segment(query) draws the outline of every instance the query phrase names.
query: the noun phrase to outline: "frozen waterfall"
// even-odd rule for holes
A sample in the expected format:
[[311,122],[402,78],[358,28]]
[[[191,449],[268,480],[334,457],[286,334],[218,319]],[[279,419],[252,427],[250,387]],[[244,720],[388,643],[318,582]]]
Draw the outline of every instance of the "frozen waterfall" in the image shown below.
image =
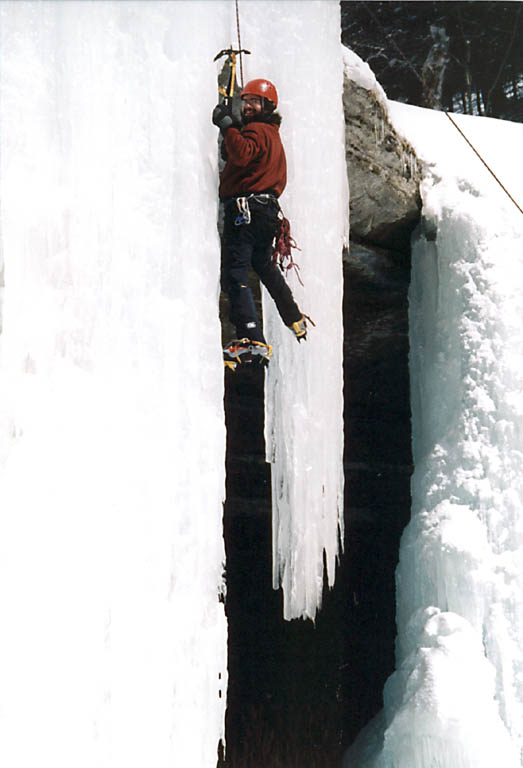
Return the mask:
[[316,324],[310,327],[307,342],[299,345],[278,318],[273,303],[264,292],[264,315],[266,335],[275,348],[266,383],[266,456],[272,467],[273,569],[274,587],[283,586],[285,618],[314,617],[321,604],[325,559],[329,586],[334,584],[336,560],[343,537],[343,391],[342,248],[348,236],[348,193],[342,99],[343,75],[339,5],[332,2],[285,2],[281,27],[277,31],[264,25],[265,8],[262,2],[255,11],[249,3],[249,20],[258,46],[262,41],[267,52],[266,67],[270,76],[286,84],[281,109],[284,116],[282,135],[288,160],[289,182],[280,202],[292,225],[292,232],[301,250],[294,253],[303,287],[294,271],[288,278],[299,306]]
[[[391,118],[427,164],[423,189],[423,225],[414,241],[410,298],[411,388],[414,463],[412,520],[403,534],[397,577],[397,669],[385,685],[383,713],[366,728],[347,755],[346,765],[354,768],[488,768],[494,765],[515,768],[523,763],[523,377],[523,250],[521,214],[442,113],[389,103]],[[459,125],[521,205],[523,194],[518,158],[523,135],[522,125],[485,118],[454,116]]]
[[1,235],[5,280],[1,369],[0,604],[0,764],[14,768],[43,764],[57,766],[214,766],[223,729],[226,689],[226,618],[219,600],[224,552],[222,535],[225,435],[223,413],[223,371],[218,314],[219,244],[216,223],[217,150],[210,112],[217,97],[213,57],[233,31],[229,3],[188,2],[166,3],[13,2],[1,4],[0,75]]
[[[5,279],[0,344],[0,764],[15,768],[44,763],[56,766],[214,766],[223,728],[227,686],[225,617],[222,603],[224,460],[223,369],[218,315],[219,243],[217,231],[217,132],[209,117],[216,100],[216,53],[237,38],[233,2],[205,2],[45,2],[0,4],[0,239]],[[242,5],[242,44],[253,52],[244,62],[245,77],[273,77],[280,93],[290,183],[281,201],[301,250],[298,256],[305,288],[291,283],[300,303],[316,324],[307,343],[299,346],[266,302],[266,333],[276,350],[267,382],[267,450],[274,469],[275,586],[283,584],[286,617],[314,616],[321,600],[325,554],[330,585],[333,581],[342,517],[342,379],[341,256],[348,197],[344,166],[339,4],[335,2],[253,2]]]

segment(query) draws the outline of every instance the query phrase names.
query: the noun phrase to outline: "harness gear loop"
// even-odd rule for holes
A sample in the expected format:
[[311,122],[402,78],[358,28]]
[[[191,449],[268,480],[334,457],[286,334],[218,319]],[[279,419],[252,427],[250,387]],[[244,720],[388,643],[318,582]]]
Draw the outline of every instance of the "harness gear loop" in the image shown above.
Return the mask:
[[250,224],[251,220],[251,214],[248,201],[252,199],[263,205],[267,205],[270,200],[277,200],[272,194],[266,193],[252,193],[245,196],[239,196],[231,198],[225,203],[226,208],[230,203],[235,202],[239,212],[239,214],[235,221],[235,225]]
[[239,226],[243,224],[250,224],[251,220],[251,214],[249,206],[247,197],[236,197],[236,203],[239,213],[234,222],[235,226]]

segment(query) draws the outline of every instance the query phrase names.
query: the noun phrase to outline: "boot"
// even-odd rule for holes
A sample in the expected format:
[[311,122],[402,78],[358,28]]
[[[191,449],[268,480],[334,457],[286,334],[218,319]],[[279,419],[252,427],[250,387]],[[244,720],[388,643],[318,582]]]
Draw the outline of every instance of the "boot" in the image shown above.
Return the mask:
[[299,342],[306,340],[307,336],[307,322],[308,316],[302,315],[300,319],[292,324],[290,327]]

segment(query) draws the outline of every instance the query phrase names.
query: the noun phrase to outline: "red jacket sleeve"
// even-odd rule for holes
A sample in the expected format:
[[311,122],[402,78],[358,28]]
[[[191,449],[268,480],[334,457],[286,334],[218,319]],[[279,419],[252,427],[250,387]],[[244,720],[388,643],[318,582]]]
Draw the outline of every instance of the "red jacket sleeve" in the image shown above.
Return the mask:
[[225,143],[229,162],[236,166],[245,167],[259,156],[266,148],[266,141],[265,134],[256,127],[256,125],[246,127],[241,133],[236,127],[230,127],[225,134]]
[[241,130],[230,126],[225,133],[225,145],[227,152],[227,162],[221,173],[219,193],[221,200],[235,196],[270,191],[279,196],[286,186],[286,161],[285,154],[277,126],[259,122],[253,122]]

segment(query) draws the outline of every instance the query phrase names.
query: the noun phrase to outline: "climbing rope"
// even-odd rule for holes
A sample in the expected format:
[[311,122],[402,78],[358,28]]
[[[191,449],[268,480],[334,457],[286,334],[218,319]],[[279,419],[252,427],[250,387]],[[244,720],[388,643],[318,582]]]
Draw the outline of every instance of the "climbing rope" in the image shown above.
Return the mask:
[[[506,188],[478,151],[450,115],[448,111],[444,110],[440,101],[438,99],[437,104],[439,108],[447,117],[456,129],[475,153],[501,188],[523,215],[523,210]],[[394,47],[423,86],[427,85],[423,78],[415,68],[389,33],[387,33],[377,16],[371,10],[368,3],[365,3],[365,7],[372,18],[382,31],[387,39],[389,39]]]
[[455,122],[449,113],[445,111],[445,114],[467,143],[475,153],[491,174],[503,190],[511,200],[521,213],[523,213],[523,210],[509,192],[485,161],[467,137]]
[[[293,268],[301,285],[303,285],[299,271],[299,266],[294,260],[292,254],[292,249],[300,250],[290,232],[290,224],[283,214],[280,209],[273,247],[273,260],[280,268],[284,274]],[[237,199],[239,215],[235,221],[236,225],[246,224],[250,224],[250,213],[246,197]],[[240,29],[239,6],[239,0],[235,0],[236,18],[238,42],[238,48],[240,59],[240,74],[242,89],[244,84],[243,79],[242,52]],[[262,195],[258,197],[266,197]]]
[[273,258],[274,264],[278,265],[284,274],[293,268],[299,281],[302,286],[304,285],[299,273],[299,266],[294,260],[292,254],[292,249],[301,250],[294,239],[291,235],[289,220],[284,215],[280,208],[273,249]]
[[239,0],[235,0],[236,17],[237,31],[238,43],[238,47],[240,59],[240,76],[242,90],[244,85],[243,70],[242,48],[241,43],[240,30],[239,7]]

